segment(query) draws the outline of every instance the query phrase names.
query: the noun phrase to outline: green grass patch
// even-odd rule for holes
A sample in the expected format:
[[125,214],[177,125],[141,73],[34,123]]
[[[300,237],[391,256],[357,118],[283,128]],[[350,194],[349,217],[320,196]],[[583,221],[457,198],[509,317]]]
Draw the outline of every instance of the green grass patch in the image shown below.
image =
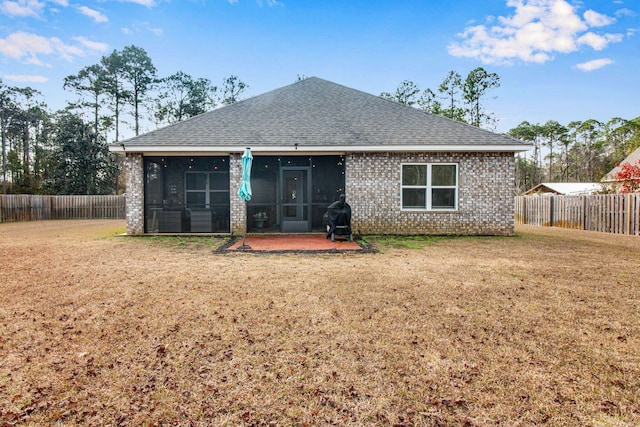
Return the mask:
[[98,234],[98,239],[107,239],[115,237],[122,234],[126,233],[126,227],[124,226],[119,226],[117,227],[112,227],[101,229]]
[[383,251],[389,248],[393,248],[414,249],[419,250],[433,245],[439,242],[450,241],[488,239],[502,239],[508,237],[502,236],[466,236],[444,235],[367,235],[361,237],[359,240],[366,245],[368,245],[379,251]]
[[139,240],[145,243],[155,245],[160,245],[164,247],[192,249],[216,249],[227,243],[230,239],[226,237],[184,236],[151,236],[149,237],[145,237]]
[[362,242],[369,245],[373,245],[376,249],[381,250],[387,248],[425,249],[424,248],[432,245],[437,242],[447,238],[448,237],[442,236],[412,235],[413,236],[388,235],[370,235],[361,237]]

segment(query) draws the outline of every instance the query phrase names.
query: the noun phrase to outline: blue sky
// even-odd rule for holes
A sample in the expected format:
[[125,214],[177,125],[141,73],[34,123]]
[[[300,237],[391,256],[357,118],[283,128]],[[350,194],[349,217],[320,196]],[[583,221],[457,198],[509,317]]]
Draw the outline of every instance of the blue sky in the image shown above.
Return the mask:
[[235,74],[250,86],[246,96],[253,96],[295,82],[297,75],[316,76],[377,95],[384,91],[393,92],[402,80],[411,80],[422,89],[435,90],[451,69],[464,76],[479,65],[501,77],[501,87],[493,91],[486,104],[498,120],[497,130],[504,132],[524,120],[543,123],[551,118],[565,124],[573,120],[597,119],[605,122],[614,117],[630,119],[640,116],[640,0],[409,0],[403,1],[287,0],[0,0],[0,77],[7,86],[30,86],[41,91],[51,109],[61,108],[75,96],[62,90],[63,78],[99,61],[102,56],[131,44],[145,48],[162,77],[181,71],[220,84],[223,78]]

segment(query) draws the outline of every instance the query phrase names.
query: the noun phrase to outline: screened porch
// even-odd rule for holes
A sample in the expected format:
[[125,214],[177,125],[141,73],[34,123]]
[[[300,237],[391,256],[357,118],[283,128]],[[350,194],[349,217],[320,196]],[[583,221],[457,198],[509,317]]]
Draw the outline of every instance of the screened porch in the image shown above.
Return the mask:
[[[230,208],[232,203],[245,203],[236,194],[237,188],[231,188],[228,156],[189,157],[144,157],[145,183],[145,233],[230,233]],[[246,226],[249,233],[282,232],[290,233],[320,231],[325,229],[323,218],[329,204],[339,199],[339,195],[345,192],[345,159],[342,155],[322,156],[259,156],[254,156],[251,175],[252,199],[247,204]]]

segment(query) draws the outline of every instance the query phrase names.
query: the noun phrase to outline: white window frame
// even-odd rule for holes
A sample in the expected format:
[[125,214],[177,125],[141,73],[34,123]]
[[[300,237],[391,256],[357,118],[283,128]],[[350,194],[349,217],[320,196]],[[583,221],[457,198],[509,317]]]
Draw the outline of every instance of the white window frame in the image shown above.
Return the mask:
[[[400,186],[401,211],[415,212],[420,211],[445,212],[453,212],[458,211],[459,187],[459,163],[401,163]],[[451,186],[436,186],[432,185],[432,166],[455,166],[455,185]],[[403,176],[404,166],[426,166],[427,168],[426,178],[427,182],[423,185],[403,185]],[[444,208],[432,208],[432,189],[455,189],[454,206],[453,208],[448,207]],[[418,208],[405,208],[404,203],[403,196],[405,188],[410,189],[424,189],[426,206]]]

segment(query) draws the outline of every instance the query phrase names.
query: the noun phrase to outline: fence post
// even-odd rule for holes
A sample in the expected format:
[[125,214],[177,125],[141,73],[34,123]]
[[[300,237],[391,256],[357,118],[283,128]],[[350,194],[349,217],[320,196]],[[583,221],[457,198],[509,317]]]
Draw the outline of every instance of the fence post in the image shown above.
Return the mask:
[[626,226],[626,234],[629,235],[631,234],[631,219],[632,215],[631,206],[631,194],[625,194],[625,208],[626,222],[625,220]]
[[587,196],[582,196],[583,198],[582,208],[583,210],[583,230],[588,230],[588,207]]

